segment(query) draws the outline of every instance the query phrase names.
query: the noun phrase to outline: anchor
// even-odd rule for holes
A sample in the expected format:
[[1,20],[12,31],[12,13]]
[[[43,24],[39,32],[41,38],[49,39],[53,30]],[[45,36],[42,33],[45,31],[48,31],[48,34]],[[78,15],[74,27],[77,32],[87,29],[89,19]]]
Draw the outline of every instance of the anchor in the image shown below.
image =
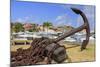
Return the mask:
[[[72,31],[66,32],[57,38],[55,39],[44,38],[44,37],[39,39],[39,38],[33,40],[32,44],[31,42],[31,47],[28,49],[17,49],[17,52],[12,52],[11,55],[12,57],[11,58],[12,66],[25,65],[30,65],[37,64],[39,62],[43,62],[41,61],[45,60],[47,64],[50,64],[52,60],[53,60],[58,63],[62,63],[65,59],[68,59],[68,55],[67,54],[66,49],[65,47],[60,45],[61,44],[57,43],[65,38],[70,36],[78,32],[83,30],[84,28],[86,31],[86,40],[83,40],[81,48],[81,50],[82,52],[85,48],[86,50],[86,47],[89,41],[90,33],[90,29],[88,20],[85,14],[80,10],[76,8],[71,8],[73,12],[75,12],[77,14],[82,16],[84,23],[84,24],[77,28],[70,30]],[[46,60],[44,59],[47,58]],[[18,59],[19,58],[21,59]]]

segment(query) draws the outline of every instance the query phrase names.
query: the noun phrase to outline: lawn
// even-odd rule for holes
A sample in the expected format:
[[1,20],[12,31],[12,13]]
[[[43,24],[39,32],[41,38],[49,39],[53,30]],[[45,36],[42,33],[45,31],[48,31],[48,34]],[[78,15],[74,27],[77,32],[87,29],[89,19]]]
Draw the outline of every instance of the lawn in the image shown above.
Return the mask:
[[[68,49],[66,49],[66,51],[69,57],[69,62],[78,62],[91,61],[95,61],[95,44],[88,44],[87,48],[85,50],[81,51],[80,50],[80,46]],[[68,60],[64,61],[67,62],[68,62]],[[70,46],[72,46],[71,44]],[[67,45],[66,46],[67,48]],[[69,46],[68,45],[68,47],[69,47]]]
[[14,42],[32,42],[32,40],[14,40]]

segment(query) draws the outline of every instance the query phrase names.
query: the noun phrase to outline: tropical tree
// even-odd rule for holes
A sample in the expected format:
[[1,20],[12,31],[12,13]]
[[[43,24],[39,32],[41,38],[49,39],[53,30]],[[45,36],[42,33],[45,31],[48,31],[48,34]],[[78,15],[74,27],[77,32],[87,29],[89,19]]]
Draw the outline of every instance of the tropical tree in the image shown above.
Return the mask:
[[34,23],[32,24],[33,30],[34,31],[36,31],[34,32],[38,31],[37,25],[38,27],[38,25]]
[[13,31],[13,27],[14,25],[12,21],[10,24],[10,29],[12,33]]
[[10,24],[10,28],[12,28],[14,24],[13,23],[12,21]]
[[47,33],[48,31],[48,30],[52,25],[52,23],[50,22],[44,22],[43,25],[43,27],[47,28]]
[[24,31],[23,24],[22,24],[18,22],[17,22],[14,24],[13,31],[16,32]]

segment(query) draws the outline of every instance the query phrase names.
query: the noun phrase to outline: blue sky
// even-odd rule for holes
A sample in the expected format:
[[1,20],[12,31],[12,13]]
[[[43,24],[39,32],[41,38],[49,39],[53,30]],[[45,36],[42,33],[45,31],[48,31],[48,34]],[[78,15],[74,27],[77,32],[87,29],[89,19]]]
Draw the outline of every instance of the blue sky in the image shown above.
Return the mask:
[[31,23],[44,24],[42,23],[47,21],[51,22],[54,26],[66,25],[70,25],[74,27],[77,27],[83,24],[83,21],[80,15],[75,14],[70,8],[72,7],[77,8],[83,11],[86,15],[89,21],[91,30],[93,30],[95,26],[94,23],[95,25],[95,6],[78,5],[64,4],[57,4],[45,3],[31,2],[27,2],[19,1],[11,0],[11,21],[14,22],[20,22],[27,23]]

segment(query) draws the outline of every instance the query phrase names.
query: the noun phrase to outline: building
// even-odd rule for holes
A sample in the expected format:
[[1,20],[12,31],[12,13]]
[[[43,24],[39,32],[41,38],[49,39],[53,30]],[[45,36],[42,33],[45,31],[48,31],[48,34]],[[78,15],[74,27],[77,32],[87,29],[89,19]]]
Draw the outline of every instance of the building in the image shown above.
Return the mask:
[[25,31],[31,30],[33,28],[32,24],[28,23],[27,23],[23,25]]

